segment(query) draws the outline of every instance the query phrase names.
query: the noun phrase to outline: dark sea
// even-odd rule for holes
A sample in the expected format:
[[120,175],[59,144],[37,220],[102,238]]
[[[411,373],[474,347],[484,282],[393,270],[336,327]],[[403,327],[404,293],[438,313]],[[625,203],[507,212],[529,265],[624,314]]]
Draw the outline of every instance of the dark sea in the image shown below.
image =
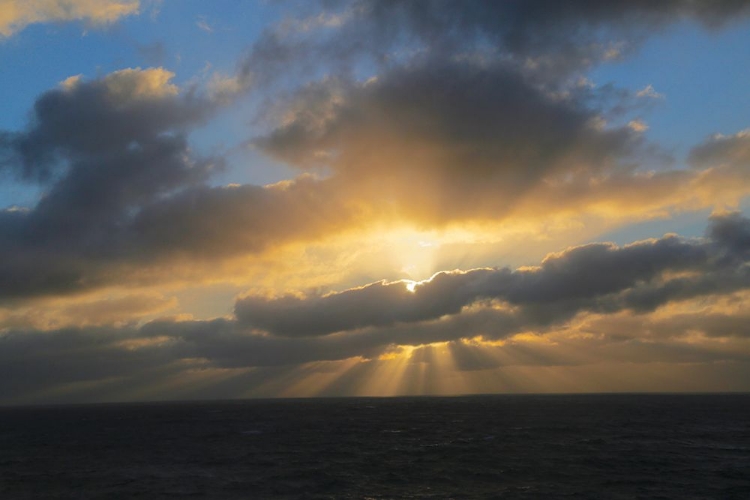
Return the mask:
[[116,404],[75,406],[0,408],[0,499],[70,498],[76,499],[187,498],[246,499],[484,499],[588,498],[593,499],[750,499],[750,395],[558,395],[260,400],[209,402]]

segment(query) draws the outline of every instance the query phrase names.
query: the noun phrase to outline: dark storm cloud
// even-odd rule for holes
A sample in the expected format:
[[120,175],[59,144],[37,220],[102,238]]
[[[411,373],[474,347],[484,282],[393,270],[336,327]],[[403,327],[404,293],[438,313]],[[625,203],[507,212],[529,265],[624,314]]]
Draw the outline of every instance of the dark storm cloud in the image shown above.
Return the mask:
[[482,301],[497,300],[518,308],[514,314],[534,326],[566,320],[582,310],[610,313],[624,309],[651,310],[670,301],[703,295],[727,293],[750,286],[750,276],[745,267],[750,240],[727,241],[720,233],[741,233],[749,220],[731,214],[713,217],[708,239],[695,241],[670,236],[619,247],[609,244],[590,244],[548,256],[539,267],[512,271],[508,269],[480,269],[464,272],[441,272],[409,292],[404,283],[379,283],[322,296],[269,298],[250,296],[238,301],[235,310],[239,323],[280,336],[310,336],[330,334],[341,331],[431,320],[459,313],[463,308]]

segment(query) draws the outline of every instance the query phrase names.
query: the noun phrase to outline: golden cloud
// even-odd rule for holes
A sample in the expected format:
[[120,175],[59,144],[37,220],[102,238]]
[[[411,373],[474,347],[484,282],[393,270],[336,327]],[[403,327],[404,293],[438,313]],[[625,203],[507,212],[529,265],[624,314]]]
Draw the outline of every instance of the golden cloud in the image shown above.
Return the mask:
[[61,21],[84,20],[94,25],[102,25],[111,23],[125,16],[137,14],[139,10],[139,0],[0,0],[0,36],[8,37],[22,30],[28,25],[38,23]]

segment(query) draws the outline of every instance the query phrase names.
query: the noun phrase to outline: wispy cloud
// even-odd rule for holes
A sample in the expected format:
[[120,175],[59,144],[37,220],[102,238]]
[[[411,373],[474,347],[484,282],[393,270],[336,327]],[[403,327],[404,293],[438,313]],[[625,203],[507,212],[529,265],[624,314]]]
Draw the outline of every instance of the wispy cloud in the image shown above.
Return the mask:
[[652,85],[650,84],[645,87],[637,92],[635,96],[643,98],[643,97],[655,99],[661,99],[666,98],[664,94],[656,92]]
[[210,24],[209,23],[205,17],[199,17],[197,21],[196,20],[196,25],[200,30],[205,32],[208,33],[213,33],[214,31],[214,27]]

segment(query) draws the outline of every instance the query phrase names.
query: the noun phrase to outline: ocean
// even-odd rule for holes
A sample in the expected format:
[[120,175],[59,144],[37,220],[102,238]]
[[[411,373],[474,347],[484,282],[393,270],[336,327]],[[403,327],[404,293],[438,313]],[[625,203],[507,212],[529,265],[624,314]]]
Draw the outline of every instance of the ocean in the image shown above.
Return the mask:
[[175,498],[260,499],[534,499],[539,498],[628,499],[750,499],[750,394],[694,395],[508,395],[490,396],[260,400],[116,404],[0,408],[0,499],[90,499]]

